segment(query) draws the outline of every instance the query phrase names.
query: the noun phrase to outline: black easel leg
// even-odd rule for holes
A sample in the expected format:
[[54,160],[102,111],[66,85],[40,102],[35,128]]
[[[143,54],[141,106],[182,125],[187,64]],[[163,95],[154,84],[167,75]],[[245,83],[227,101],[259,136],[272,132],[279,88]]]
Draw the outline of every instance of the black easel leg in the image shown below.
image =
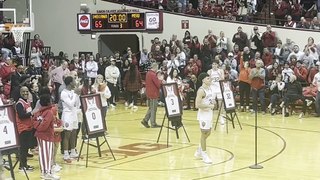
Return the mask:
[[79,163],[79,161],[82,151],[84,143],[84,139],[83,138],[81,145],[79,155],[77,160]]
[[175,130],[177,139],[179,139],[179,135],[177,126],[175,126]]
[[99,139],[100,138],[96,137],[96,141],[98,150],[99,157],[103,157],[101,155],[101,149],[99,141]]
[[110,146],[106,138],[106,136],[104,136],[105,142],[107,143],[109,150],[111,153],[114,159],[115,161],[116,159]]
[[159,133],[157,140],[157,142],[158,144],[161,134],[164,124],[166,113],[163,118],[163,119]]
[[236,117],[241,130],[242,130],[242,128],[241,124],[237,115],[237,113],[235,113],[235,117]]
[[187,133],[183,124],[182,125],[183,129],[186,136],[188,140],[189,143],[190,141],[190,140]]
[[[167,147],[168,149],[169,136],[169,121],[168,119],[167,130]],[[162,128],[162,127],[161,126],[161,128]]]
[[[89,147],[90,145],[88,141],[87,145],[87,149],[86,162],[86,167],[88,167],[88,161],[89,151]],[[89,140],[89,139],[88,138],[88,140]]]
[[[14,169],[12,163],[12,161],[11,154],[8,154],[8,160],[10,169],[10,173],[13,180],[15,180]],[[25,171],[24,167],[23,170]]]

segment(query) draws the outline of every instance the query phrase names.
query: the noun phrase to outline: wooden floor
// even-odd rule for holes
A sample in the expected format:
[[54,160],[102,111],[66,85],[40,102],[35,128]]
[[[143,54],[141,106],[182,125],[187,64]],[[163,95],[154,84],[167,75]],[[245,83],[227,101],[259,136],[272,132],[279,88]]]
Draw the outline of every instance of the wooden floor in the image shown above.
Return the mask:
[[[303,119],[298,119],[298,114],[286,118],[281,115],[272,116],[268,114],[264,115],[258,114],[258,162],[264,169],[250,169],[249,166],[255,164],[254,114],[244,112],[238,113],[243,129],[237,124],[235,130],[229,123],[229,133],[226,132],[226,125],[222,126],[218,124],[217,130],[212,130],[212,134],[208,139],[208,152],[214,161],[212,165],[205,164],[200,160],[196,160],[193,156],[198,144],[200,134],[195,111],[184,111],[183,122],[191,142],[189,143],[182,129],[179,129],[180,140],[176,138],[174,131],[170,131],[169,147],[166,146],[166,132],[165,128],[157,145],[156,141],[160,129],[144,128],[140,123],[146,111],[146,107],[140,107],[135,111],[126,108],[122,105],[118,105],[115,109],[110,109],[107,116],[108,130],[109,134],[107,138],[117,160],[114,161],[108,149],[107,145],[103,145],[102,158],[98,157],[97,149],[90,146],[88,168],[85,167],[85,150],[80,161],[67,164],[62,162],[62,157],[59,153],[59,162],[64,169],[59,173],[62,179],[73,180],[85,179],[96,180],[126,180],[141,179],[164,180],[207,179],[244,179],[265,180],[274,179],[304,179],[309,180],[320,179],[320,142],[320,119],[306,115]],[[40,179],[39,165],[36,156],[28,162],[36,167],[35,171],[28,174],[31,180]],[[161,124],[164,114],[164,108],[158,108],[157,123]],[[16,176],[18,180],[26,179],[22,173],[16,170]],[[78,142],[78,151],[80,148],[80,142]],[[8,171],[5,176],[9,176]],[[217,114],[215,111],[215,119]]]

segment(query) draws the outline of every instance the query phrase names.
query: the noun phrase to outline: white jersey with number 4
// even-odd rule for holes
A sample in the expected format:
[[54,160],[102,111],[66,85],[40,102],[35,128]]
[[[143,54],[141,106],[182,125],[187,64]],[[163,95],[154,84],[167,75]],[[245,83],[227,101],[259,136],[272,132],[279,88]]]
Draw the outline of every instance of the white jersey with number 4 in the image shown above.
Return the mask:
[[0,110],[0,137],[1,135],[0,142],[0,148],[10,147],[11,146],[16,145],[16,137],[14,124],[9,118],[8,111],[7,113],[7,108],[4,108]]

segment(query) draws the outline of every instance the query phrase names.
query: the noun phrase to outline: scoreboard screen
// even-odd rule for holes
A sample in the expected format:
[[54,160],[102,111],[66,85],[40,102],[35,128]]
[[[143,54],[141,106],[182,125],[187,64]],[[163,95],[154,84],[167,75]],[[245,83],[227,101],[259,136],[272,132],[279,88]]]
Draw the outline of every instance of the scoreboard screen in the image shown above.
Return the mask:
[[100,31],[119,30],[144,30],[145,28],[145,13],[108,13],[106,14],[91,14],[92,24],[91,31]]
[[124,31],[147,31],[154,32],[154,31],[158,32],[163,30],[163,19],[162,12],[107,12],[103,13],[97,13],[93,14],[87,13],[81,13],[77,14],[78,23],[77,28],[78,26],[78,31],[83,32],[101,32]]

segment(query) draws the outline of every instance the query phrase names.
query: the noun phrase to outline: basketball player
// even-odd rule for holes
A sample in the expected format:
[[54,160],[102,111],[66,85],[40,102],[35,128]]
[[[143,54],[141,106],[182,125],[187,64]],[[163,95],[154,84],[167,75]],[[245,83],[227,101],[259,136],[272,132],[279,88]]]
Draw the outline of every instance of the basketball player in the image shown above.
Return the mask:
[[[216,100],[217,98],[219,107],[220,107],[223,105],[222,102],[222,95],[220,87],[220,83],[219,82],[220,80],[224,80],[224,70],[220,68],[219,67],[219,61],[215,60],[212,63],[212,69],[208,70],[208,72],[207,72],[210,77],[211,81],[211,87],[213,94],[213,99]],[[224,115],[221,115],[220,118],[220,123],[223,124],[224,124]]]
[[198,89],[196,97],[196,108],[198,108],[197,120],[199,121],[201,133],[200,143],[200,147],[196,150],[195,155],[196,158],[202,158],[203,162],[211,165],[212,161],[206,151],[206,140],[209,136],[211,134],[212,122],[213,114],[214,102],[215,102],[214,98],[214,94],[210,86],[211,82],[210,76],[206,73],[201,73],[198,78],[198,81],[202,83],[202,86]]

